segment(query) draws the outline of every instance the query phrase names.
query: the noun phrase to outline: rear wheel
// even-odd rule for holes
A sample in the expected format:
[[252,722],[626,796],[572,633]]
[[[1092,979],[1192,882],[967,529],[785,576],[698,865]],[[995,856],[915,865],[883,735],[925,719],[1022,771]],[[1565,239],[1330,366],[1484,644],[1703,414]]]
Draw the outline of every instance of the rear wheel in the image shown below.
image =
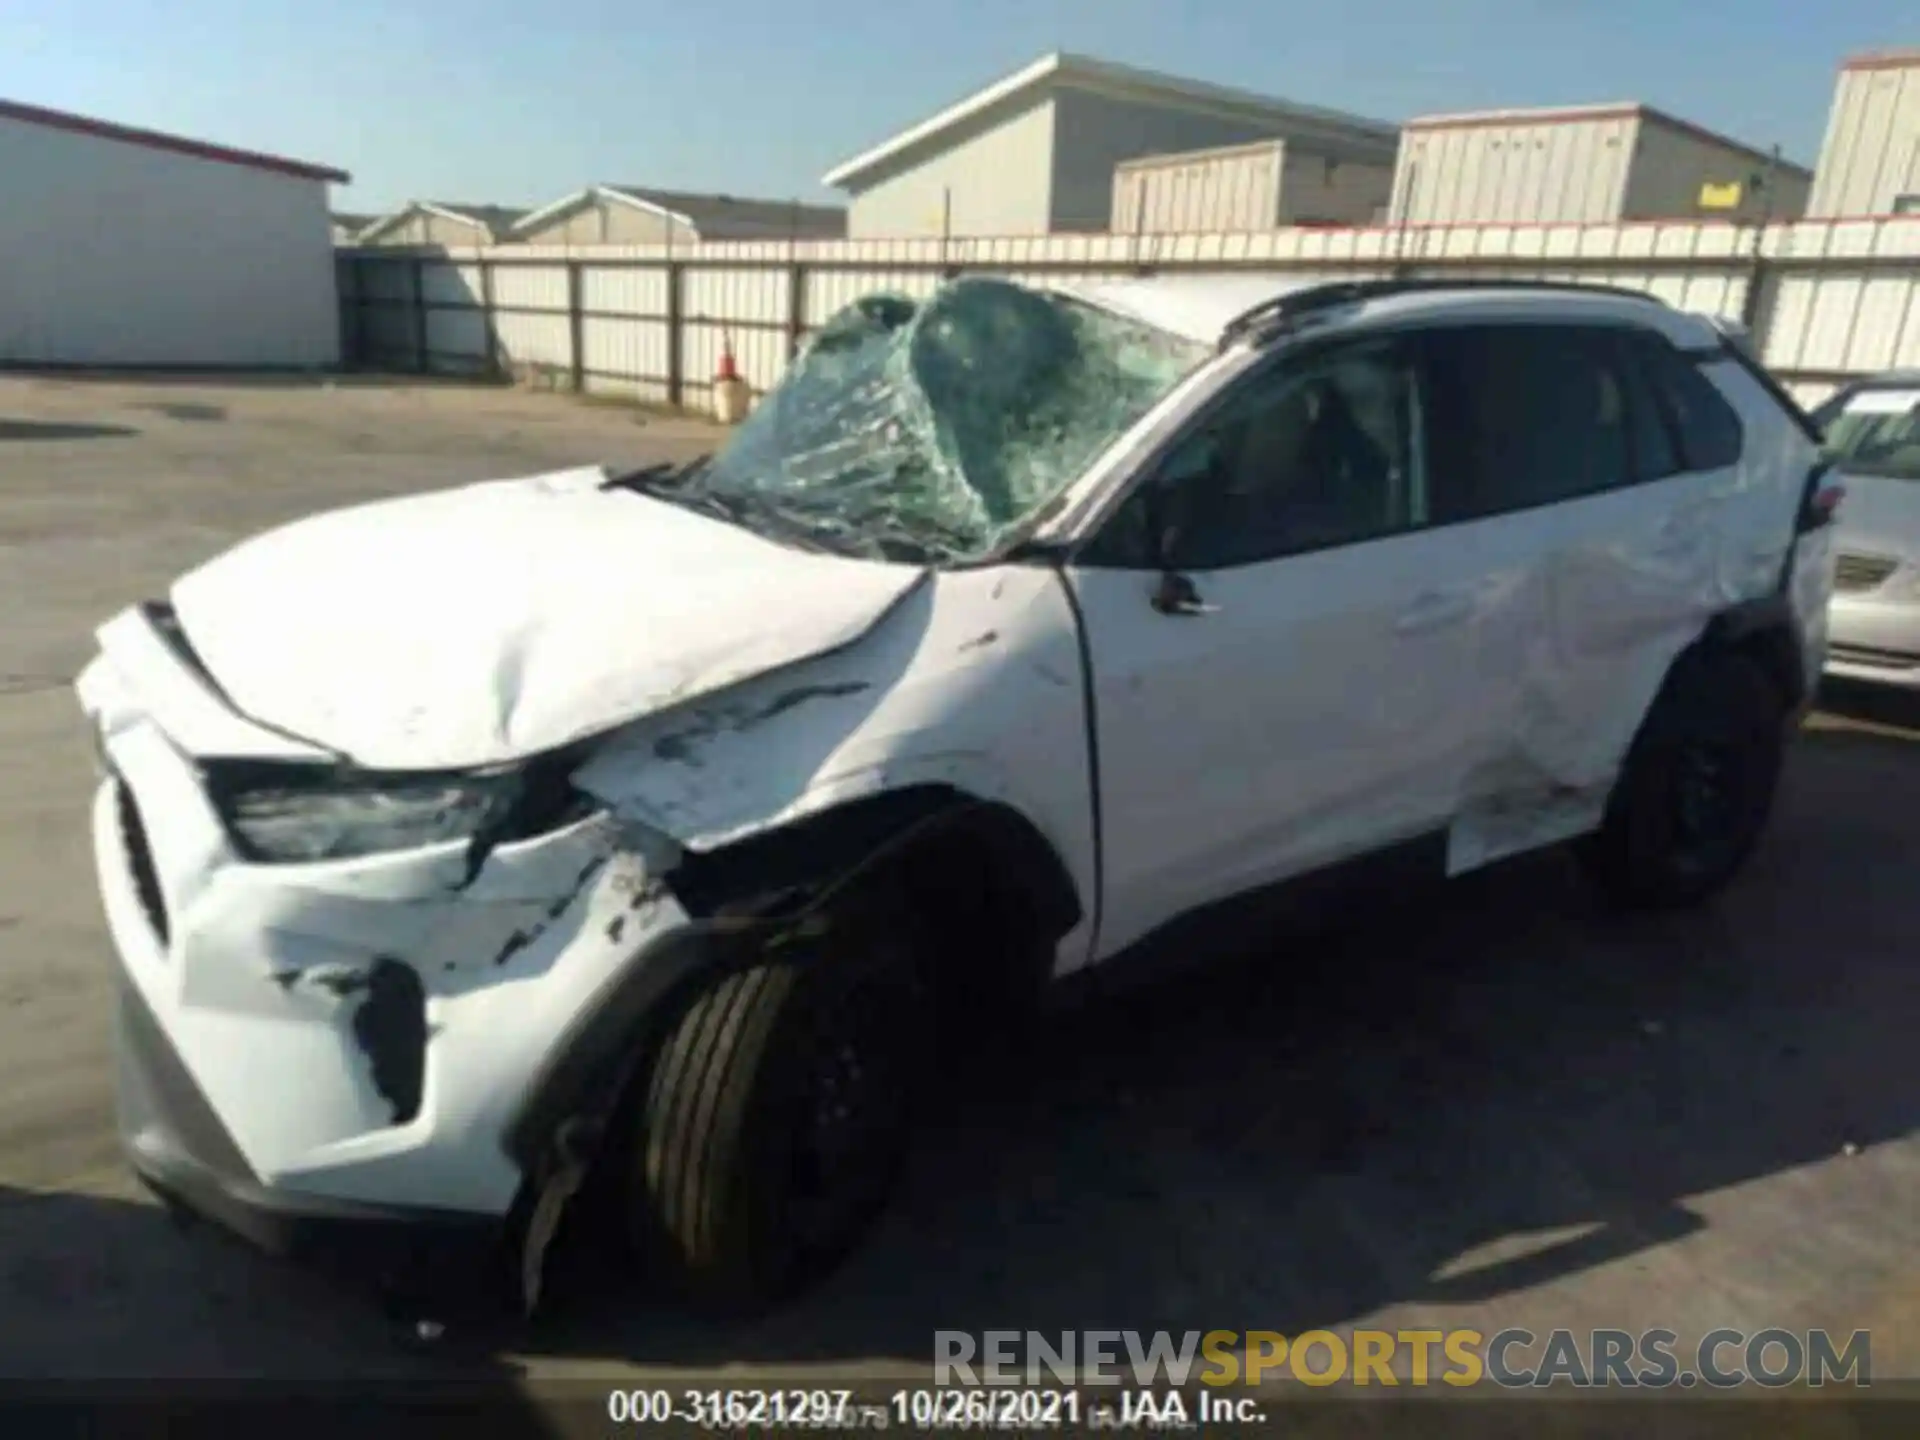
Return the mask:
[[1673,908],[1703,901],[1729,882],[1749,857],[1770,812],[1784,755],[1787,707],[1774,685],[1755,662],[1735,651],[1705,649],[1684,657],[1670,676],[1633,745],[1615,787],[1602,828],[1579,847],[1583,861],[1611,900],[1632,908]]
[[885,1204],[909,1138],[932,1024],[918,950],[907,930],[875,913],[831,917],[824,934],[781,947],[778,956],[716,978],[687,1003],[641,1079],[626,1166],[626,1208],[644,1257],[699,1309],[748,1314],[790,1297],[824,1275],[857,1244]]

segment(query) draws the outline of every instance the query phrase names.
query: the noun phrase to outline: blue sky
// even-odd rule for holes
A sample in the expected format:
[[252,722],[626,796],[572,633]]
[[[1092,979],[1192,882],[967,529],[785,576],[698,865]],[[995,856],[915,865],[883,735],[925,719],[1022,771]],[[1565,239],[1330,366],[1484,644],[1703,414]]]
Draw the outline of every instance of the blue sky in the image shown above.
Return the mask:
[[376,211],[413,196],[535,205],[595,179],[822,201],[819,177],[835,163],[1049,50],[1065,49],[1389,119],[1438,110],[1640,99],[1810,165],[1816,156],[1838,61],[1856,50],[1920,44],[1920,7],[1912,0],[1058,0],[384,0],[172,0],[0,0],[0,96],[335,165],[354,174],[335,207]]

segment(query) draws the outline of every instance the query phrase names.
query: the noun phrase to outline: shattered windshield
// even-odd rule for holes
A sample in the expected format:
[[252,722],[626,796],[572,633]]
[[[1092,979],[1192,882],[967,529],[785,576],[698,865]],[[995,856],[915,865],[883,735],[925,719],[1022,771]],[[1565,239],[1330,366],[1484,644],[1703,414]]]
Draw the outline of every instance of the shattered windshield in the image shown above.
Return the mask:
[[867,297],[834,317],[713,458],[658,493],[711,510],[772,537],[866,558],[940,564],[982,558],[1069,486],[1098,455],[1136,422],[1209,352],[1200,344],[1073,299],[991,279],[966,279],[947,285],[925,302],[889,295]]
[[1920,388],[1865,389],[1852,396],[1835,415],[1829,411],[1821,414],[1828,452],[1843,471],[1865,476],[1920,480]]

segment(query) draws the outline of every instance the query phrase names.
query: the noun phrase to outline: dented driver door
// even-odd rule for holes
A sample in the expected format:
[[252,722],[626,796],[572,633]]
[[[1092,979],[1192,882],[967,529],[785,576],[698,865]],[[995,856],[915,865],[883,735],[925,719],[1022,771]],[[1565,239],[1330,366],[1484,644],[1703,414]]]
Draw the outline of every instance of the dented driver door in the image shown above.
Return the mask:
[[[1487,719],[1479,703],[1474,622],[1483,600],[1484,563],[1470,536],[1424,529],[1426,475],[1414,371],[1400,341],[1378,337],[1348,341],[1253,373],[1197,422],[1068,569],[1087,635],[1099,769],[1103,876],[1099,957],[1109,956],[1186,911],[1445,826],[1470,759],[1485,748]],[[1173,535],[1158,564],[1150,559],[1157,531]]]

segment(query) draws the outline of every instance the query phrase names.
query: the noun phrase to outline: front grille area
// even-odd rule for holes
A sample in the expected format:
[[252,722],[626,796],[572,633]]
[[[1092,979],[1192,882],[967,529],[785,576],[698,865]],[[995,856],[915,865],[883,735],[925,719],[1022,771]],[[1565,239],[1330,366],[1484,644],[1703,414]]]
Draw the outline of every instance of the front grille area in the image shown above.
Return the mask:
[[1828,648],[1829,659],[1845,663],[1888,670],[1904,670],[1920,666],[1920,654],[1834,642],[1830,642]]
[[169,920],[146,832],[138,807],[125,782],[115,782],[116,811],[122,848],[127,860],[139,903],[159,942],[164,946],[169,941]]
[[1891,557],[1850,553],[1840,553],[1836,559],[1834,582],[1835,589],[1841,591],[1859,591],[1870,590],[1885,581],[1897,567],[1897,560]]

